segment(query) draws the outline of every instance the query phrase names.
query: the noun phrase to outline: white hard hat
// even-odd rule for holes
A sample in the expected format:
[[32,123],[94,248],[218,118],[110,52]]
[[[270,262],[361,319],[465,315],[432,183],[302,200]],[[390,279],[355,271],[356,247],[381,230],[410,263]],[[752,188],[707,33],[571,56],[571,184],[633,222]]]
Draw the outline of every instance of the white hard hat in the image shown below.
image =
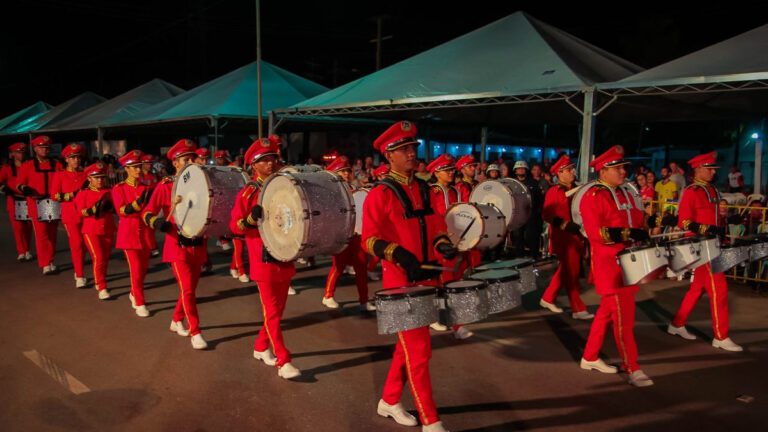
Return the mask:
[[495,164],[491,164],[487,166],[486,173],[488,173],[493,170],[500,171],[499,166]]
[[522,168],[529,169],[527,162],[523,161],[516,161],[513,167],[513,170],[515,170],[519,168]]

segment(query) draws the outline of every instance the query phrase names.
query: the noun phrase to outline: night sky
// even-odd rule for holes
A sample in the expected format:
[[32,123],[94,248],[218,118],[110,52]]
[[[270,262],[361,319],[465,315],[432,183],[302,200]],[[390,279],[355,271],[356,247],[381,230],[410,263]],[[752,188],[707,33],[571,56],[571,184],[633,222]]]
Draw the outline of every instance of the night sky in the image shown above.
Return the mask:
[[[384,15],[383,34],[393,38],[383,42],[383,67],[392,64],[520,10],[643,67],[652,67],[768,22],[767,1],[719,2],[710,6],[703,2],[680,5],[676,2],[661,3],[617,2],[600,12],[588,2],[574,2],[574,6],[562,9],[549,2],[468,2],[459,8],[446,6],[449,2],[395,1],[262,1],[262,43],[263,59],[326,86],[335,87],[375,71],[375,45],[369,42],[376,34],[375,16]],[[14,3],[15,12],[5,11],[0,30],[3,42],[0,47],[0,118],[42,99],[53,106],[89,89],[109,99],[157,76],[186,90],[255,60],[255,1],[164,0],[123,2],[46,0]],[[643,8],[639,11],[620,11],[628,7]]]

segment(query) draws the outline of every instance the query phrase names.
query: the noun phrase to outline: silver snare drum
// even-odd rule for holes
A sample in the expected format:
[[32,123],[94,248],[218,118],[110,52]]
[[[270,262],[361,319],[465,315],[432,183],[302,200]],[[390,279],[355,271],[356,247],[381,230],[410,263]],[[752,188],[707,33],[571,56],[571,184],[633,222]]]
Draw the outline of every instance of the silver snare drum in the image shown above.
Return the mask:
[[521,305],[521,300],[520,275],[517,270],[501,269],[499,270],[490,270],[473,274],[470,278],[485,282],[487,286],[486,290],[488,295],[489,310],[489,314],[493,314],[512,309]]
[[667,249],[669,255],[668,259],[669,267],[672,271],[677,272],[688,269],[692,269],[707,262],[702,260],[701,249],[701,245],[698,239],[694,238],[683,238],[683,239],[671,241],[664,243]]
[[46,222],[57,221],[61,219],[61,203],[57,201],[50,199],[38,199],[36,201],[38,217],[38,221],[42,222]]
[[29,221],[31,220],[28,209],[28,205],[26,200],[14,200],[15,214],[15,220],[20,221]]
[[536,273],[534,269],[534,260],[530,258],[519,258],[509,260],[499,261],[482,265],[475,268],[476,272],[499,269],[506,269],[517,270],[520,275],[520,289],[521,295],[523,295],[536,290]]
[[730,269],[731,268],[748,260],[749,258],[749,246],[725,245],[727,246],[721,246],[720,255],[711,261],[711,270],[713,274],[720,273]]
[[759,239],[750,245],[750,261],[757,261],[762,259],[768,256],[768,241],[765,241],[765,239]]
[[432,323],[438,321],[437,292],[436,287],[418,286],[382,290],[375,293],[375,298],[378,329],[378,334],[392,334],[403,331],[427,326]]
[[[669,263],[667,252],[664,248],[657,246],[645,246],[641,247],[630,247],[623,250],[617,254],[617,259],[622,270],[625,286],[635,285],[641,283],[646,276]],[[599,268],[594,270],[599,273]]]
[[700,236],[699,239],[701,246],[701,258],[703,262],[697,265],[702,265],[706,263],[711,261],[719,256],[721,252],[720,249],[720,242],[717,237],[713,236]]
[[447,314],[447,325],[452,326],[480,321],[488,317],[489,311],[489,305],[485,282],[474,280],[458,280],[444,284],[443,294],[446,300],[445,302]]

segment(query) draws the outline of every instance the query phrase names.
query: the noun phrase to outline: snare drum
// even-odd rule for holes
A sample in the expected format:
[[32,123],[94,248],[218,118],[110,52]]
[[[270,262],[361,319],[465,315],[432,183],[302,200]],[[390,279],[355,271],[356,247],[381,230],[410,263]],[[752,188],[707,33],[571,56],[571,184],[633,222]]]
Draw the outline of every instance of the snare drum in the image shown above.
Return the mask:
[[466,251],[474,249],[483,250],[495,247],[505,238],[506,230],[506,224],[504,216],[496,207],[484,204],[462,203],[455,203],[448,208],[445,215],[446,226],[451,239],[459,239],[471,222],[472,225],[457,246],[458,251]]
[[[668,264],[670,261],[667,256],[667,250],[658,246],[642,246],[640,247],[629,247],[621,251],[617,255],[617,259],[622,270],[624,281],[624,285],[627,286],[648,282],[653,279],[647,277]],[[599,268],[594,270],[599,272]]]
[[420,286],[382,290],[375,293],[376,313],[379,334],[392,334],[407,330],[423,327],[438,321],[439,315],[437,304],[437,291],[436,287]]
[[757,261],[762,259],[768,256],[768,242],[760,238],[750,245],[750,261]]
[[475,267],[474,271],[479,272],[489,270],[505,269],[518,270],[520,277],[520,289],[521,295],[523,295],[536,290],[536,273],[534,269],[534,260],[530,258],[519,258],[517,259],[499,261]]
[[731,268],[748,260],[750,251],[749,246],[733,245],[725,245],[720,247],[720,255],[711,261],[711,270],[713,274],[720,273],[730,269]]
[[485,282],[487,287],[486,289],[488,296],[489,310],[489,314],[493,314],[512,309],[521,305],[521,297],[520,276],[519,272],[515,270],[502,269],[500,270],[490,270],[473,274],[470,278]]
[[713,236],[700,236],[699,239],[701,247],[701,263],[697,263],[697,266],[710,262],[718,256],[720,255],[720,242],[717,237]]
[[668,253],[668,260],[669,268],[675,272],[680,272],[687,269],[692,269],[707,262],[702,260],[701,249],[701,244],[697,238],[686,237],[681,239],[665,242],[664,245],[667,249]]
[[449,326],[472,323],[487,318],[489,311],[489,304],[487,291],[485,282],[477,280],[458,280],[444,284],[443,294],[445,297],[445,301],[447,316],[446,324]]
[[191,164],[186,166],[179,174],[173,186],[172,197],[181,196],[181,201],[175,205],[173,213],[174,220],[178,228],[185,237],[194,238],[205,236],[214,237],[231,235],[229,224],[238,192],[248,183],[248,178],[241,168],[232,166],[204,165]]
[[280,172],[272,175],[265,181],[258,199],[265,215],[258,221],[258,228],[267,251],[277,260],[287,262],[302,257],[337,254],[347,246],[354,232],[356,213],[352,195],[339,176],[326,171],[317,172]]
[[26,200],[14,200],[15,214],[15,220],[20,221],[31,221],[31,217],[29,216],[28,205]]
[[369,190],[362,188],[361,189],[357,189],[352,192],[352,197],[354,202],[356,215],[355,217],[355,221],[354,234],[362,234],[362,225],[363,207],[364,201],[368,194]]
[[505,218],[508,230],[515,230],[523,226],[529,220],[532,210],[532,206],[530,193],[525,185],[515,179],[505,178],[503,179],[487,180],[479,184],[474,188],[469,197],[469,202],[476,203],[493,205],[499,209]]
[[37,199],[36,202],[38,218],[38,222],[46,222],[57,221],[61,219],[61,203],[57,201],[47,198],[49,199]]

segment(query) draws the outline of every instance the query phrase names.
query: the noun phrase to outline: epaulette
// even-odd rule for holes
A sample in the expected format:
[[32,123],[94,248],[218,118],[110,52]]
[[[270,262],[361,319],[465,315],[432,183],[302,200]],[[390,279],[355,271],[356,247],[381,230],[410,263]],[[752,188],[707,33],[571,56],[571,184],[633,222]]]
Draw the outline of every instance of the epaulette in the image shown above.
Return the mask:
[[172,176],[166,176],[161,179],[159,183],[162,184],[172,183],[174,180]]
[[252,181],[247,183],[244,189],[243,196],[246,200],[250,199],[255,192],[259,190],[258,184]]
[[591,187],[592,191],[592,196],[596,196],[598,192],[602,191],[603,190],[610,192],[610,190],[609,186],[597,182]]

